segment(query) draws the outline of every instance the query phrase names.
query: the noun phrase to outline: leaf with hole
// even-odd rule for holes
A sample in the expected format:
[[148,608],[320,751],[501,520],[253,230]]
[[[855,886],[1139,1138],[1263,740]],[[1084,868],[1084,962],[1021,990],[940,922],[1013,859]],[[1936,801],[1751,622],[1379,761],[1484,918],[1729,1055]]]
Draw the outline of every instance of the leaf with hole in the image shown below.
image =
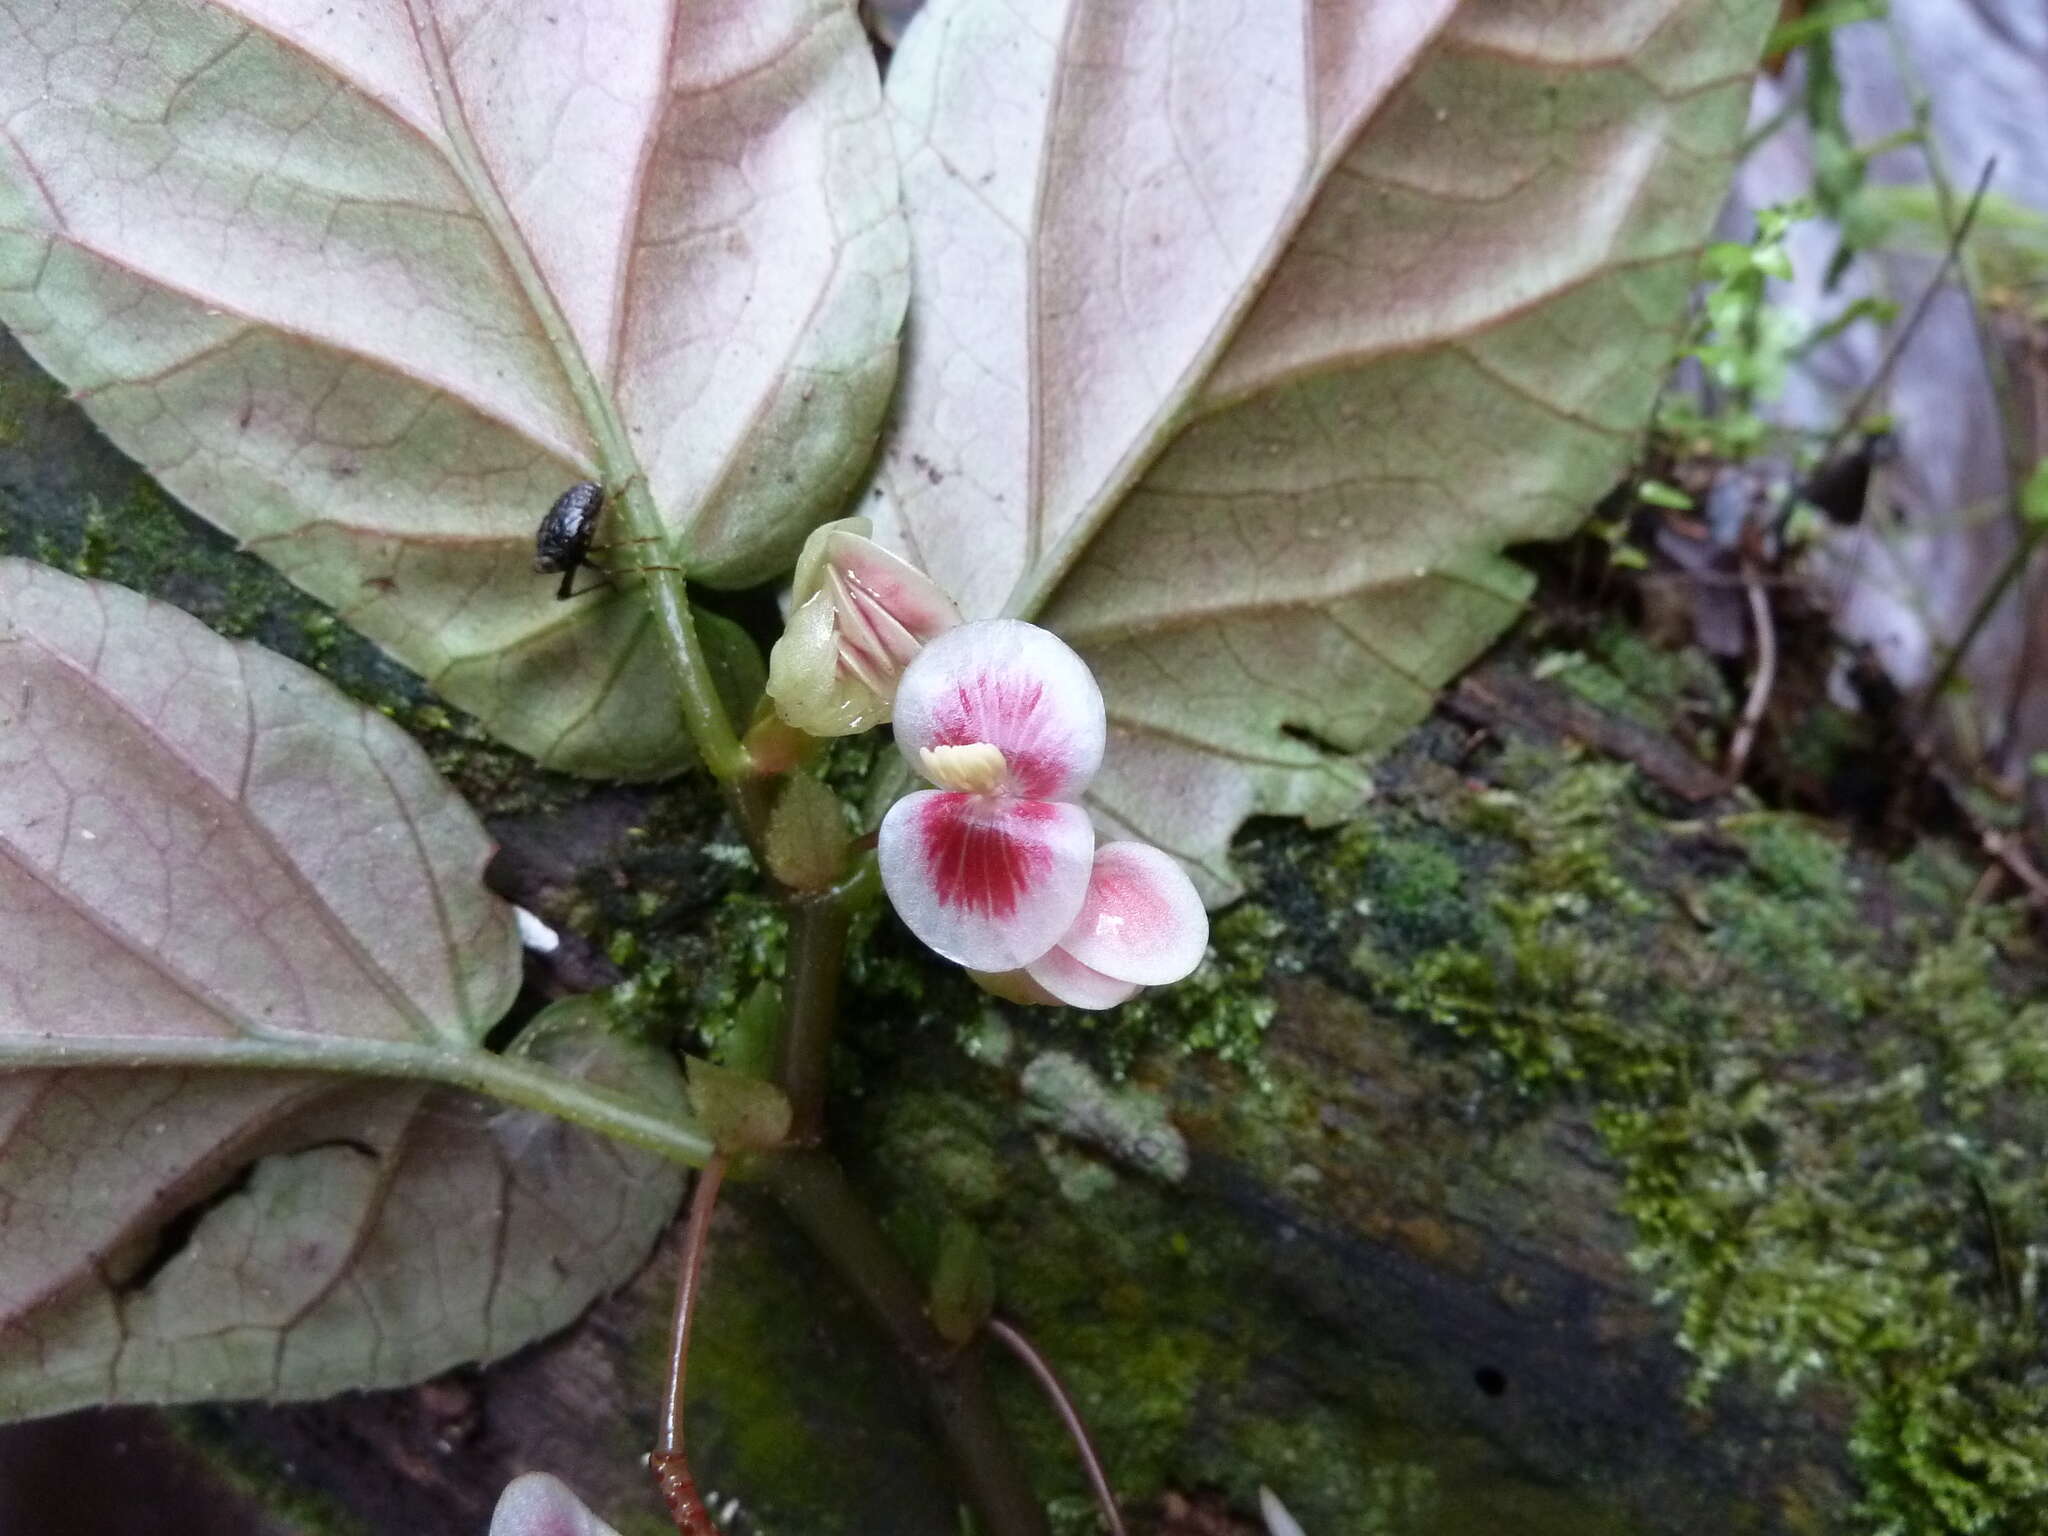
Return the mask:
[[1090,788],[1099,821],[1180,853],[1215,896],[1234,889],[1227,840],[1255,812],[1334,816],[1357,804],[1367,784],[1357,756],[1391,742],[1516,614],[1530,580],[1502,551],[1573,529],[1628,461],[1675,346],[1698,247],[1727,178],[1770,5],[1761,0],[1633,0],[1571,8],[1366,0],[1284,0],[1248,7],[1063,0],[932,0],[908,30],[887,82],[912,233],[913,297],[900,397],[865,513],[979,617],[1002,613],[1049,623],[1085,653],[1103,684],[1113,731],[1105,771]]
[[[179,610],[17,560],[0,561],[0,1067],[0,1417],[56,1412],[88,1402],[307,1395],[412,1381],[462,1361],[499,1355],[563,1324],[642,1260],[681,1192],[677,1156],[704,1156],[709,1146],[687,1123],[673,1065],[585,1028],[535,1024],[511,1058],[482,1048],[517,991],[521,962],[511,914],[479,881],[489,843],[475,818],[401,729],[282,657],[221,639]],[[669,1152],[638,1151],[547,1115],[486,1105],[458,1087],[613,1125]]]
[[904,234],[875,65],[846,0],[472,6],[444,0],[340,8],[276,0],[31,0],[0,12],[0,317],[116,441],[201,515],[229,530],[521,750],[570,771],[648,777],[688,760],[651,614],[615,591],[558,603],[532,566],[536,525],[563,489],[586,478],[652,501],[674,546],[626,546],[607,558],[619,569],[681,558],[713,584],[752,583],[782,570],[862,470],[890,389],[906,286]]

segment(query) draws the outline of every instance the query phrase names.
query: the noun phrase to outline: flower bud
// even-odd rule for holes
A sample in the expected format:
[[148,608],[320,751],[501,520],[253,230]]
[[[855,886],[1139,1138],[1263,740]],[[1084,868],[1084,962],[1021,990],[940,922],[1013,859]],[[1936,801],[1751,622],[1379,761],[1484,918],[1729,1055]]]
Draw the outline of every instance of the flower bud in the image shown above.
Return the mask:
[[828,524],[812,532],[794,572],[791,618],[771,654],[768,693],[783,721],[814,736],[845,736],[889,720],[901,671],[928,641],[961,622],[957,608],[928,576],[865,536],[872,525],[856,517]]

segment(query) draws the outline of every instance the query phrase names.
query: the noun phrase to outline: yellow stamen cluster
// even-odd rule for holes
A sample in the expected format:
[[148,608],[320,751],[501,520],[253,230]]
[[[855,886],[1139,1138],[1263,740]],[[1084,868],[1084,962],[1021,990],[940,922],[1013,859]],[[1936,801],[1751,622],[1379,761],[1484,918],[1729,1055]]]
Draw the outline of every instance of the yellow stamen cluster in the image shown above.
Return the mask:
[[943,789],[963,793],[992,794],[1003,788],[1008,778],[1008,765],[1000,749],[988,742],[922,748],[920,755],[922,769],[929,780]]

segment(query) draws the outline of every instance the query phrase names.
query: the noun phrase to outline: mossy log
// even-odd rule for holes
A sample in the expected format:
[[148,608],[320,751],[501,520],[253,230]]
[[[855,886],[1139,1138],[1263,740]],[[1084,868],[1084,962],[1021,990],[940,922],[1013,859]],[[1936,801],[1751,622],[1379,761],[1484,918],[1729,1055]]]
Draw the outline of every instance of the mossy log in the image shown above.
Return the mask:
[[[2048,1050],[2038,961],[2010,911],[1966,904],[1978,871],[1932,843],[1882,860],[1841,831],[1728,796],[1702,801],[1651,730],[1701,676],[1620,636],[1607,658],[1577,658],[1558,685],[1516,681],[1433,721],[1380,768],[1378,798],[1346,828],[1254,827],[1240,845],[1253,894],[1218,921],[1215,958],[1195,982],[1105,1018],[1007,1009],[920,956],[885,918],[860,940],[837,1067],[832,1139],[913,1259],[928,1264],[946,1222],[970,1222],[993,1252],[1001,1309],[1038,1342],[1079,1400],[1141,1531],[1253,1531],[1257,1487],[1275,1487],[1310,1534],[1605,1533],[2048,1530],[2035,1278]],[[274,576],[164,501],[10,350],[0,354],[0,513],[6,548],[151,590],[312,664],[416,729],[504,843],[495,878],[576,937],[536,992],[635,980],[616,994],[619,1023],[714,1049],[780,960],[781,929],[704,791],[596,789],[530,773]],[[252,1529],[480,1536],[499,1487],[525,1469],[557,1472],[631,1536],[662,1531],[642,1464],[660,1386],[670,1267],[665,1254],[569,1335],[415,1390],[320,1403],[101,1416],[0,1433],[0,1466],[64,1455],[92,1480],[103,1435],[136,1439],[128,1502],[163,1529],[151,1491],[163,1465],[199,1458],[240,1489]],[[703,1484],[739,1502],[727,1530],[787,1536],[950,1536],[962,1527],[916,1404],[852,1302],[743,1184],[720,1211],[692,1375],[691,1430]],[[1018,1372],[1000,1386],[1063,1533],[1096,1528],[1056,1422]],[[1554,727],[1642,761],[1608,761]]]

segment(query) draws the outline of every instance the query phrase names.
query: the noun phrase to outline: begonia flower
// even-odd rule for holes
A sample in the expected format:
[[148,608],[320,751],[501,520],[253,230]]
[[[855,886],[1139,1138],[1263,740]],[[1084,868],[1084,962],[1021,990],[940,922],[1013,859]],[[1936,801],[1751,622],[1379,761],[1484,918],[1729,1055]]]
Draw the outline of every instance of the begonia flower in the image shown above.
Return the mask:
[[978,972],[1017,970],[1047,954],[1073,926],[1088,896],[1095,846],[1092,823],[1077,800],[1100,764],[1106,735],[1103,697],[1084,661],[1049,631],[1016,620],[989,620],[965,624],[933,639],[903,671],[894,706],[897,744],[910,764],[937,788],[907,795],[891,808],[879,829],[878,856],[882,880],[895,908],[918,938],[943,956]]
[[1144,987],[1180,981],[1199,965],[1207,949],[1208,921],[1199,893],[1176,859],[1143,842],[1119,841],[1098,846],[1082,911],[1057,945],[1019,970],[995,975],[976,973],[976,980],[994,994],[1017,1002],[1060,1003],[1087,1010],[1107,1009],[1129,999]]
[[813,736],[845,736],[888,721],[902,671],[928,641],[960,624],[958,608],[929,577],[867,537],[871,524],[864,518],[827,523],[810,534],[793,575],[791,619],[771,652],[767,691],[781,720]]

